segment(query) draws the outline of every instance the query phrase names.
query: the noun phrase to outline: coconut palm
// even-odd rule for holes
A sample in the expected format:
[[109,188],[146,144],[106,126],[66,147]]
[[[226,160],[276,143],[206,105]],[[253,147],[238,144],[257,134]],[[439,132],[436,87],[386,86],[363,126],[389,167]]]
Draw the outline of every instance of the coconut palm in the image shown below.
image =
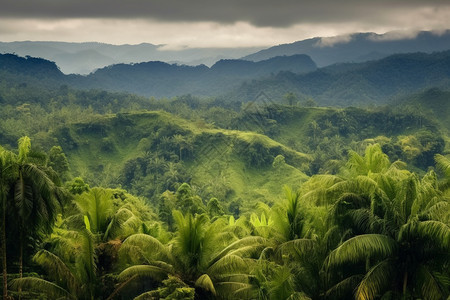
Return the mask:
[[64,197],[62,191],[59,187],[59,181],[55,174],[52,170],[45,167],[45,161],[35,153],[30,153],[31,143],[29,137],[24,137],[19,140],[19,154],[17,158],[18,175],[14,187],[14,192],[15,216],[19,222],[19,241],[20,245],[19,256],[19,273],[21,278],[23,271],[23,252],[25,236],[35,236],[39,233],[50,233],[59,209],[62,205]]
[[[61,190],[58,186],[58,179],[54,173],[51,173],[51,169],[46,168],[44,157],[31,152],[31,143],[28,137],[19,138],[18,155],[0,148],[0,160],[1,176],[0,183],[1,187],[2,209],[2,241],[4,286],[3,296],[7,298],[6,267],[6,225],[12,226],[7,232],[17,232],[19,236],[19,271],[20,277],[22,277],[23,267],[23,253],[24,243],[27,237],[37,238],[42,233],[46,233],[50,232],[60,206],[64,197]],[[8,217],[16,221],[14,222],[5,223]]]
[[447,269],[450,262],[450,227],[436,213],[438,207],[448,207],[448,199],[443,198],[437,189],[436,175],[431,171],[420,180],[413,174],[406,172],[394,172],[390,174],[369,174],[369,176],[360,176],[334,188],[343,191],[353,187],[354,194],[344,193],[334,206],[334,216],[341,221],[346,220],[346,226],[354,231],[345,237],[345,241],[328,256],[328,267],[334,269],[359,265],[353,270],[359,270],[359,274],[347,273],[338,285],[349,283],[357,277],[360,279],[355,293],[356,299],[371,299],[389,292],[405,299],[418,296],[427,299],[440,299],[448,296],[444,281],[449,275]]
[[11,185],[14,181],[17,176],[17,170],[18,169],[14,168],[15,156],[10,152],[0,147],[0,192],[2,213],[1,236],[2,267],[3,287],[3,299],[7,299],[8,295],[7,284],[7,267],[6,244],[6,218],[8,206],[8,195]]
[[21,289],[43,293],[53,299],[61,298],[68,299],[94,299],[95,295],[97,279],[96,275],[97,271],[97,257],[95,251],[95,237],[91,230],[89,220],[86,216],[84,227],[78,230],[69,230],[61,228],[56,229],[48,244],[47,249],[41,249],[33,256],[33,261],[47,271],[47,279],[32,277],[19,278],[12,281],[12,288]]
[[[143,234],[136,234],[129,237],[124,241],[120,251],[132,265],[124,270],[119,276],[122,282],[115,294],[133,280],[150,278],[154,280],[161,281],[169,275],[176,276],[192,287],[196,287],[196,293],[205,297],[216,295],[218,290],[224,295],[232,291],[231,287],[236,285],[243,276],[248,281],[249,263],[253,257],[259,257],[259,253],[266,247],[264,238],[258,237],[249,237],[238,240],[230,231],[224,230],[226,224],[223,218],[211,223],[205,214],[194,216],[190,214],[183,215],[178,211],[173,212],[177,228],[174,240],[166,246],[153,237]],[[244,274],[238,278],[237,274]]]

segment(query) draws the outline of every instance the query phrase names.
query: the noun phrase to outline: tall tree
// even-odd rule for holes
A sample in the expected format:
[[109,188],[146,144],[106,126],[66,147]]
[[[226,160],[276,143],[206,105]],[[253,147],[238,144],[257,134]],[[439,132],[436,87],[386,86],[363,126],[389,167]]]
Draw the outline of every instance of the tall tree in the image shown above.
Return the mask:
[[51,232],[58,210],[62,204],[63,196],[62,191],[59,187],[59,180],[54,172],[46,167],[45,160],[36,153],[31,153],[31,142],[28,137],[24,137],[19,140],[18,155],[15,163],[18,170],[18,176],[15,181],[13,198],[14,202],[14,214],[18,221],[19,229],[19,241],[20,245],[19,256],[19,273],[21,278],[23,271],[23,253],[26,236],[36,237],[39,233],[47,233]]
[[8,201],[8,194],[12,184],[17,176],[17,171],[14,167],[15,156],[10,152],[0,147],[0,191],[2,215],[1,232],[1,241],[2,263],[3,294],[3,299],[7,299],[8,295],[7,278],[7,266],[6,243],[6,221],[7,209],[9,208]]
[[[31,153],[31,143],[29,137],[24,137],[19,140],[18,154],[1,149],[1,175],[0,183],[1,187],[2,209],[2,240],[3,268],[4,280],[3,285],[4,289],[3,294],[7,298],[7,292],[6,249],[7,231],[6,226],[12,226],[7,232],[14,232],[13,228],[16,226],[16,230],[19,234],[19,269],[20,277],[22,277],[23,267],[23,248],[26,237],[37,237],[43,232],[50,232],[57,215],[58,210],[64,197],[58,186],[59,182],[57,176],[49,170],[46,166],[42,156]],[[9,218],[13,218],[16,222],[6,223],[7,213],[9,214]]]

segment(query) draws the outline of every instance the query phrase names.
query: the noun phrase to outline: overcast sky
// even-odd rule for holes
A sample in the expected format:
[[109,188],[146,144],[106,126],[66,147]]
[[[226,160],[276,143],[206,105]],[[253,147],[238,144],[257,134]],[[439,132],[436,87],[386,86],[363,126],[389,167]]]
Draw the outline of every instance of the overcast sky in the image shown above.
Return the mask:
[[330,36],[360,32],[371,32],[382,33],[394,30],[405,30],[408,37],[413,32],[419,30],[437,30],[450,29],[450,0],[315,0],[311,1],[291,0],[26,0],[0,0],[0,41],[21,41],[25,40],[68,41],[76,42],[95,41],[116,44],[136,44],[145,42],[155,44],[166,44],[168,48],[195,47],[233,47],[268,46],[300,40],[317,36]]

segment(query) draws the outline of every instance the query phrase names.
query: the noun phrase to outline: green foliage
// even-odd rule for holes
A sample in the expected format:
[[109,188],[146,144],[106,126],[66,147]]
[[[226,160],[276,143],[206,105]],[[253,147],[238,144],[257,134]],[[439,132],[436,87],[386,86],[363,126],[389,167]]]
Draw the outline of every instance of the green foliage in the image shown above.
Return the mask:
[[58,174],[61,177],[67,176],[67,174],[69,170],[69,163],[65,154],[60,146],[54,146],[50,149],[49,154],[49,167],[53,168]]
[[175,207],[185,214],[187,213],[194,214],[199,214],[205,212],[205,209],[203,204],[201,198],[193,194],[191,187],[187,183],[183,183],[177,190],[175,194]]
[[208,202],[206,209],[210,218],[212,218],[221,216],[225,214],[223,209],[218,199],[216,198],[211,198]]
[[[7,269],[19,273],[20,243],[24,244],[23,267],[44,274],[38,277],[17,278],[12,285],[18,295],[33,291],[41,296],[95,299],[105,296],[129,298],[141,294],[138,298],[185,299],[350,299],[406,298],[445,299],[449,294],[449,170],[445,149],[445,114],[432,109],[438,120],[411,107],[341,108],[305,107],[309,96],[294,90],[283,99],[290,105],[231,102],[227,99],[200,99],[189,95],[168,99],[148,99],[130,95],[94,91],[77,91],[67,86],[55,89],[37,88],[30,83],[24,86],[0,84],[0,141],[6,148],[0,148],[0,191],[4,221],[1,245],[8,248]],[[54,209],[63,197],[56,175],[69,182],[64,183],[72,198],[64,210]],[[17,152],[11,151],[17,138],[28,133],[33,139],[33,149],[28,138],[21,138]],[[139,197],[129,194],[124,190],[106,188],[121,186]],[[351,85],[346,93],[353,94]],[[49,150],[48,156],[40,150]]]
[[84,182],[84,180],[80,177],[76,177],[71,181],[66,183],[67,188],[71,194],[78,195],[79,195],[85,192],[88,192],[89,190],[90,189],[88,184]]

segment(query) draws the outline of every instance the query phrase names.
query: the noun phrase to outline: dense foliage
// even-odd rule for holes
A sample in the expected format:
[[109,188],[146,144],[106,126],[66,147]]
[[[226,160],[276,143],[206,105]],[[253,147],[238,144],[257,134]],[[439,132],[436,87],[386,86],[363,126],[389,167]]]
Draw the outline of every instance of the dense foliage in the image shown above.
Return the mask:
[[[446,299],[450,294],[450,166],[448,147],[447,92],[433,89],[403,99],[398,106],[363,108],[341,108],[317,107],[313,99],[300,97],[291,91],[273,102],[262,92],[254,102],[224,101],[220,98],[202,99],[188,95],[167,99],[146,98],[123,93],[110,93],[96,90],[82,91],[50,81],[48,86],[39,86],[19,72],[13,82],[0,81],[0,165],[2,289],[4,298],[44,299],[351,299]],[[42,62],[33,61],[39,71]]]

